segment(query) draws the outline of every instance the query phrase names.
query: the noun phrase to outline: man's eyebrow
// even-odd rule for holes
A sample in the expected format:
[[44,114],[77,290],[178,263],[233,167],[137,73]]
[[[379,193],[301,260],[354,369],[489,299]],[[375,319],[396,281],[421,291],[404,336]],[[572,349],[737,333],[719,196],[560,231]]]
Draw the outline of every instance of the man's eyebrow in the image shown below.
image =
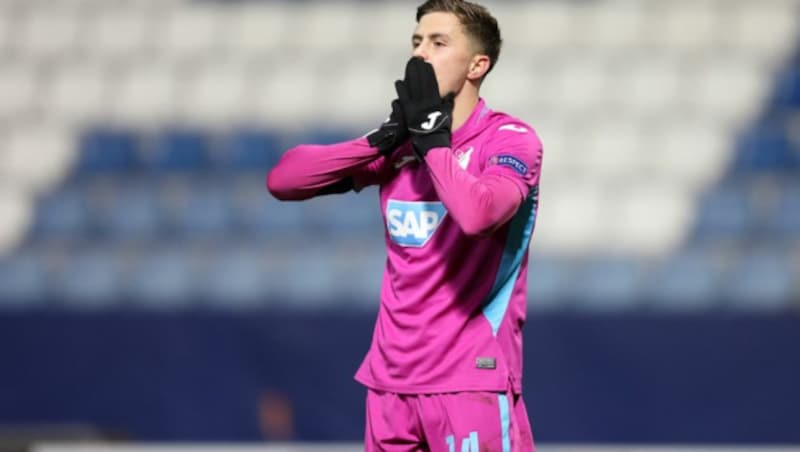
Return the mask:
[[[428,35],[428,38],[432,40],[438,39],[440,38],[449,39],[449,35],[445,33],[432,33]],[[423,38],[423,36],[415,32],[412,36],[412,41],[421,41]]]

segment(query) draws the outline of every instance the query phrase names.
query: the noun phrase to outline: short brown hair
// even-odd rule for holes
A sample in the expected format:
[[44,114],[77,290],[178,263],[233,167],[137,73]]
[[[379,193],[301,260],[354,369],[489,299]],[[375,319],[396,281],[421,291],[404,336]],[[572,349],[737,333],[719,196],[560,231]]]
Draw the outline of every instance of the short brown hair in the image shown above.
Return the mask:
[[465,34],[476,42],[480,48],[480,53],[487,55],[490,60],[490,65],[484,77],[493,69],[499,57],[502,41],[497,21],[484,6],[464,0],[428,0],[418,7],[416,17],[417,23],[426,14],[434,12],[446,12],[454,14],[459,20],[464,28]]

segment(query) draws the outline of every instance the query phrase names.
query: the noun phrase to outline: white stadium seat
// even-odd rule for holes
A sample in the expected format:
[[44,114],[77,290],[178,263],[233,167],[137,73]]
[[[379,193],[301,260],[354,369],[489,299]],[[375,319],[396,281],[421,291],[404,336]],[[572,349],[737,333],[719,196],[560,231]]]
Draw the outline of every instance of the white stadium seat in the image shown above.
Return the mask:
[[33,215],[31,201],[26,193],[20,190],[16,190],[5,187],[0,189],[0,216],[3,220],[0,224],[0,256],[11,250],[24,236],[32,220]]
[[183,94],[179,114],[183,118],[193,123],[206,124],[225,124],[237,120],[241,123],[247,119],[241,112],[241,107],[248,95],[247,74],[241,66],[224,62],[210,61],[192,71],[182,82]]
[[654,256],[662,255],[675,249],[685,240],[693,215],[692,194],[685,188],[667,179],[642,178],[636,182],[621,184],[607,194],[605,205],[615,225],[612,234],[607,237],[608,245],[612,251],[634,254]]
[[291,10],[286,2],[239,2],[231,5],[231,10],[228,16],[224,34],[220,34],[218,38],[223,44],[225,54],[234,54],[246,61],[254,61],[266,64],[270,67],[274,67],[276,61],[274,57],[291,39],[289,27],[291,23]]
[[38,194],[51,188],[63,179],[71,168],[75,151],[73,131],[48,124],[41,124],[15,128],[6,135],[3,144],[4,152],[0,156],[5,160],[6,178],[7,182],[17,186],[26,191]]
[[281,62],[279,66],[268,68],[268,73],[262,73],[263,79],[259,85],[254,90],[250,99],[256,119],[279,129],[286,127],[299,130],[306,127],[310,124],[319,124],[325,115],[317,111],[318,94],[314,90],[321,68],[317,65],[317,61],[310,59],[293,59],[278,57]]
[[572,30],[577,40],[578,47],[592,49],[616,57],[624,57],[635,51],[640,44],[641,35],[646,31],[646,2],[637,2],[625,0],[611,0],[602,2],[587,2],[576,7],[574,11]]
[[224,31],[222,16],[219,9],[224,7],[216,3],[210,2],[206,3],[197,3],[191,8],[180,5],[166,11],[160,21],[160,25],[156,35],[156,52],[159,57],[179,64],[196,63],[212,57],[221,45],[219,37]]
[[65,3],[56,6],[48,5],[49,7],[30,8],[14,19],[20,22],[16,26],[13,38],[9,40],[9,52],[17,58],[37,62],[48,62],[53,60],[67,61],[73,53],[82,29],[82,16],[77,9],[68,7]]
[[775,0],[756,2],[741,0],[730,6],[730,16],[725,28],[721,33],[723,42],[727,48],[743,56],[754,65],[770,70],[774,69],[782,61],[781,57],[792,50],[798,39],[798,3],[793,0]]
[[31,117],[39,109],[37,93],[39,76],[29,66],[22,64],[5,63],[0,73],[0,122],[15,121]]
[[645,38],[645,42],[649,42],[654,46],[653,50],[679,56],[694,55],[706,55],[718,48],[720,44],[719,38],[724,27],[720,22],[720,15],[724,2],[716,2],[712,0],[660,2],[650,11],[650,21],[649,32]]
[[133,8],[127,5],[123,7],[106,7],[94,9],[87,19],[86,27],[82,35],[82,46],[88,58],[100,62],[122,64],[141,61],[145,57],[152,53],[157,44],[153,31],[157,19],[155,11],[145,8]]
[[62,65],[57,72],[50,74],[50,78],[41,91],[40,98],[46,118],[64,124],[69,124],[80,126],[104,120],[107,114],[110,95],[108,76],[103,67],[85,63],[81,61],[75,61],[68,65]]
[[163,121],[170,121],[175,117],[177,108],[176,106],[179,92],[179,87],[171,66],[159,63],[147,64],[149,65],[134,66],[122,74],[117,82],[115,92],[111,99],[112,103],[112,118],[118,121],[134,124],[148,124],[153,125]]

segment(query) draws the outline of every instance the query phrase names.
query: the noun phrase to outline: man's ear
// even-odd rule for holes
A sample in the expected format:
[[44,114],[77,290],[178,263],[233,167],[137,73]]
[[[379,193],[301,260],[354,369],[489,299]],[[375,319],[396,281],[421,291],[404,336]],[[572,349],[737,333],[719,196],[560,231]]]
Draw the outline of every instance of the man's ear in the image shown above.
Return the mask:
[[488,55],[477,54],[473,56],[468,70],[467,77],[470,80],[477,81],[481,80],[488,71],[490,67],[490,60]]

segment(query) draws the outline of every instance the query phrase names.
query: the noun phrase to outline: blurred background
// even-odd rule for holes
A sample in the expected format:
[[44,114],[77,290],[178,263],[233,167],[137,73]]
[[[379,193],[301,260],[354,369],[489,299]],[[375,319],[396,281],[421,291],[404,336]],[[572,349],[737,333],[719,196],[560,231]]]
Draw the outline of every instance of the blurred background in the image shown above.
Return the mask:
[[[0,444],[20,445],[41,438],[160,442],[361,441],[365,390],[351,379],[370,342],[385,252],[376,190],[296,203],[277,203],[265,190],[265,176],[286,149],[300,143],[329,143],[361,136],[384,120],[409,51],[417,2],[376,1],[0,0]],[[506,44],[482,91],[491,108],[516,115],[535,127],[545,145],[540,208],[531,248],[525,352],[525,391],[535,435],[543,443],[800,443],[800,1],[794,0],[484,1],[498,19]]]

